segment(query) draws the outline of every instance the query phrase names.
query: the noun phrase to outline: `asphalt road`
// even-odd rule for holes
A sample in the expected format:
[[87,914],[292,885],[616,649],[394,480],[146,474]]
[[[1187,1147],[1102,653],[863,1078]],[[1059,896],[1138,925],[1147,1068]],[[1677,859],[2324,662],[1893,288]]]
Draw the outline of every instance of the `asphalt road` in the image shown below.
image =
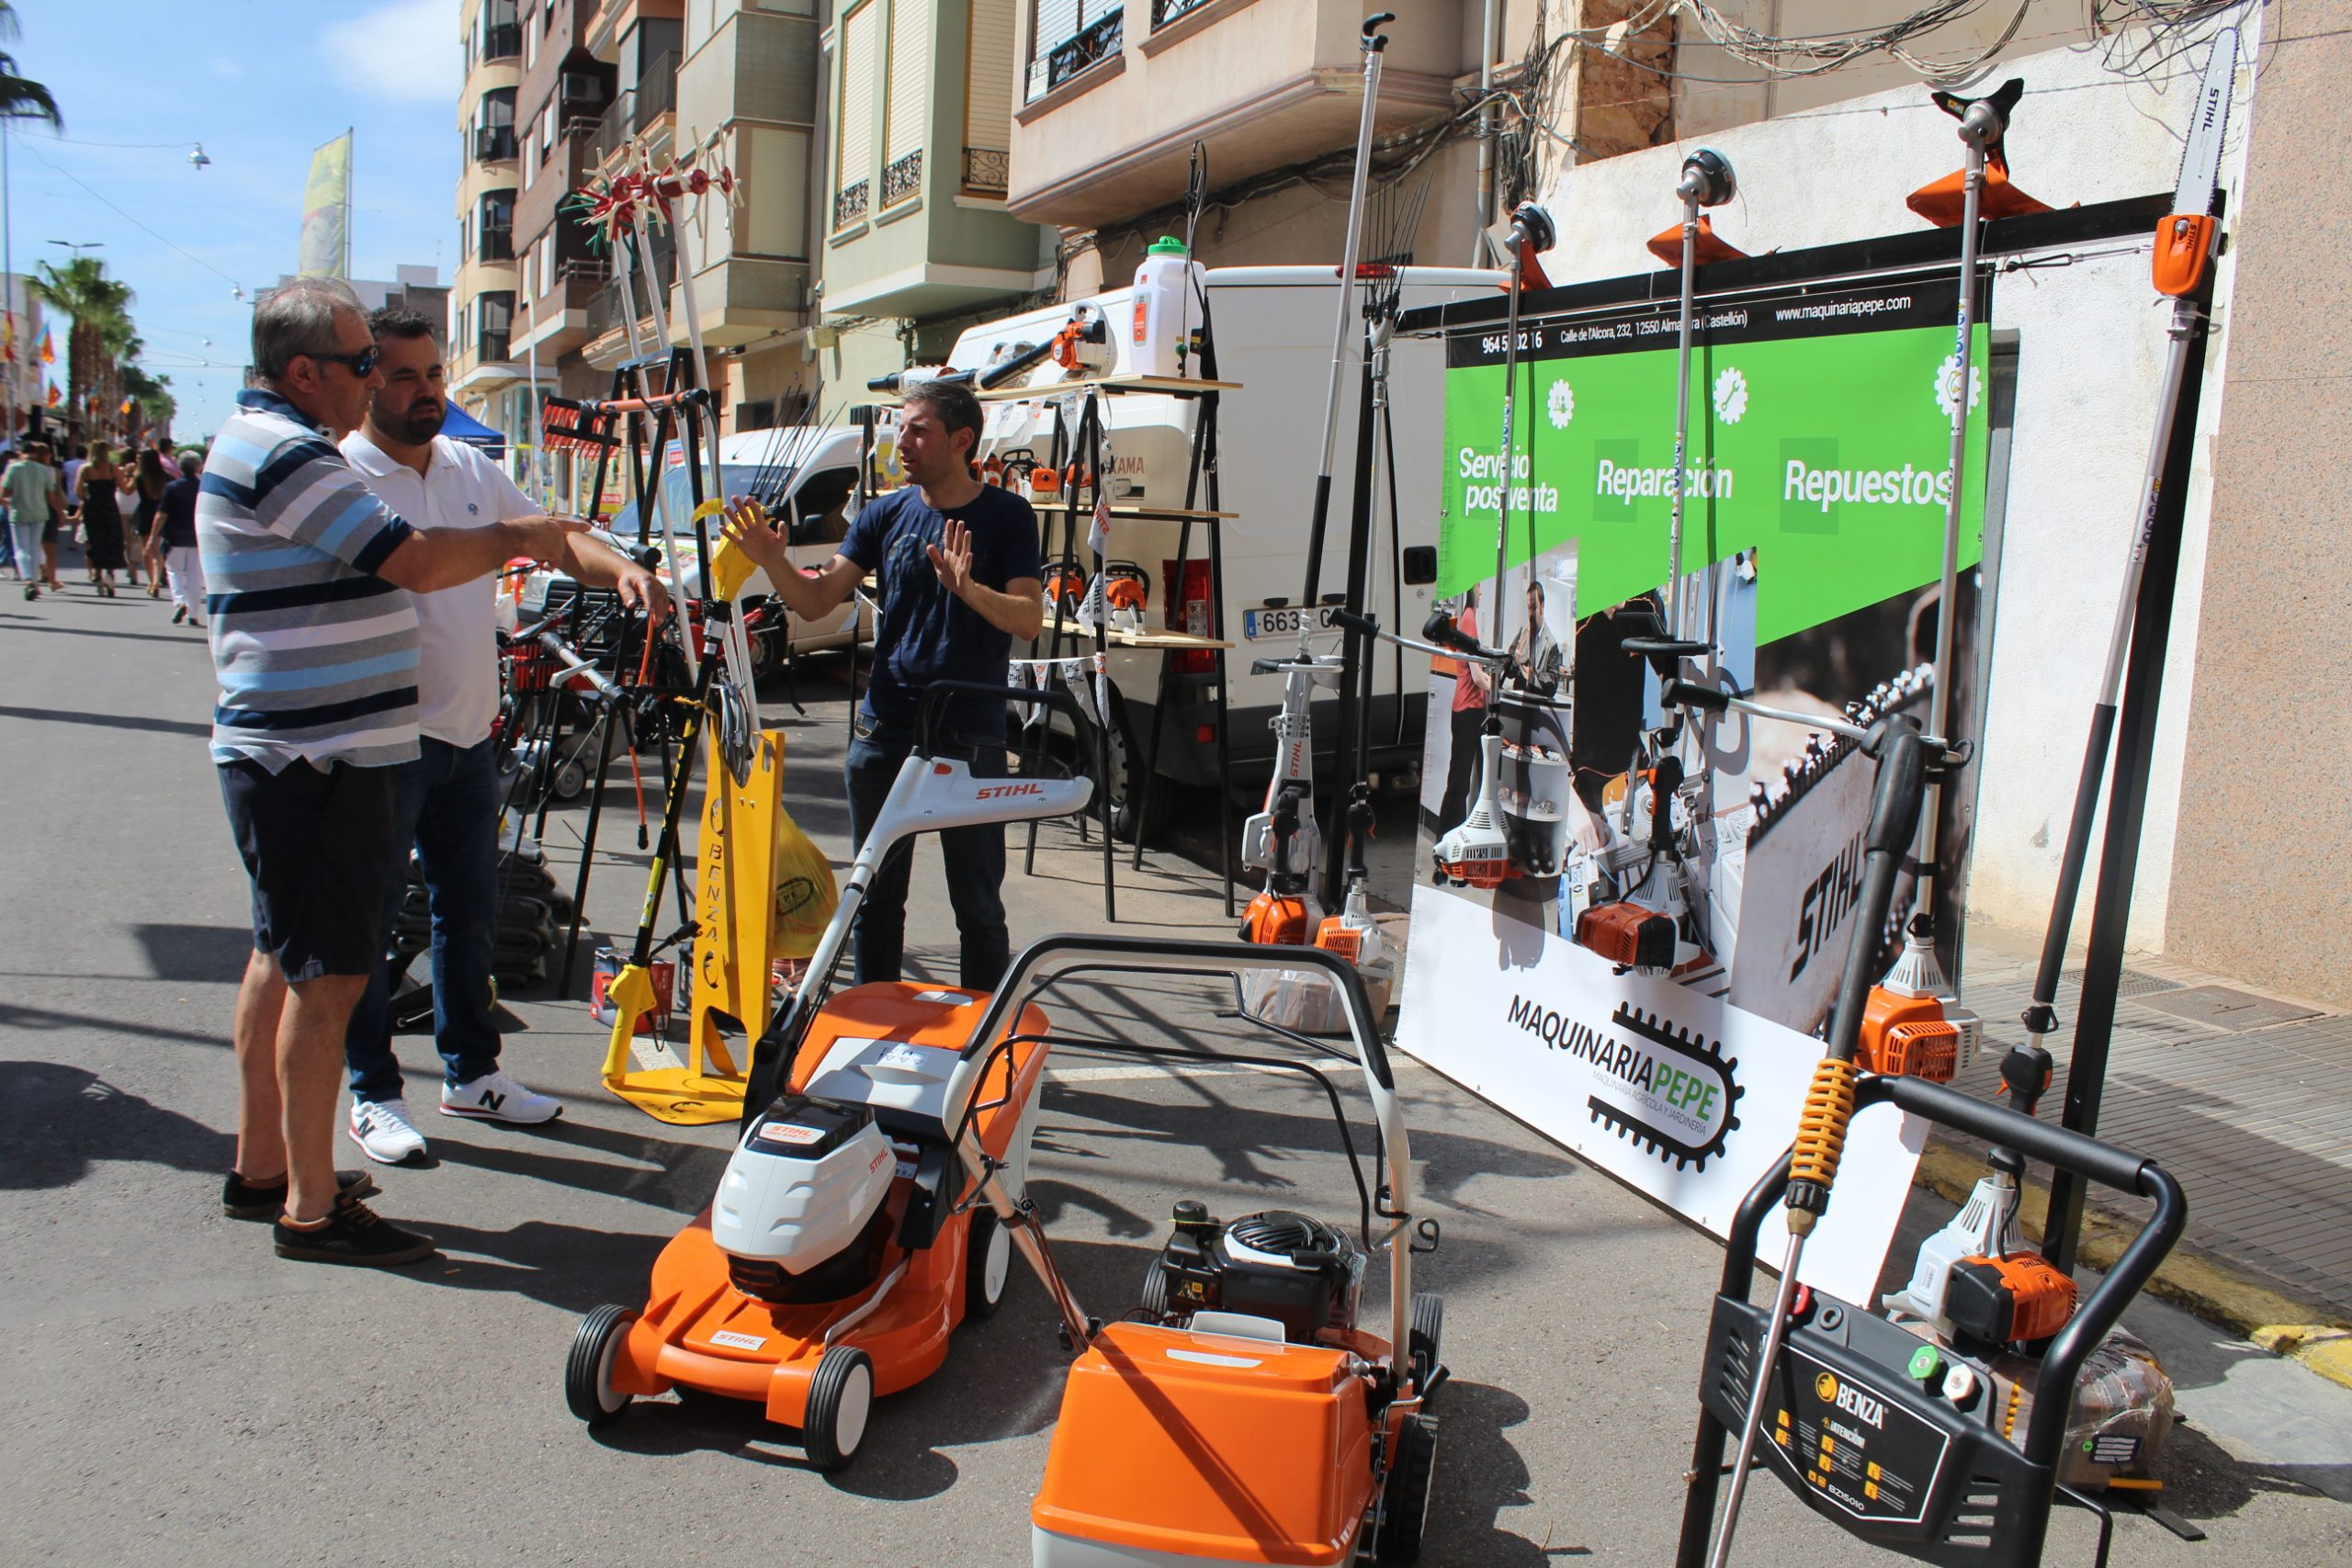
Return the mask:
[[[526,1133],[435,1117],[429,1043],[403,1043],[435,1163],[379,1174],[383,1213],[432,1232],[440,1258],[380,1275],[278,1261],[262,1226],[222,1219],[215,1199],[234,1115],[226,1020],[245,941],[245,897],[203,745],[212,684],[201,641],[141,596],[102,603],[78,592],[31,605],[0,596],[0,775],[9,939],[0,964],[0,1316],[14,1331],[0,1391],[0,1562],[179,1565],[717,1562],[1021,1564],[1065,1365],[1040,1289],[1021,1278],[999,1317],[969,1328],[935,1380],[878,1406],[865,1453],[837,1479],[808,1472],[789,1433],[724,1400],[649,1401],[594,1435],[565,1413],[560,1371],[576,1316],[600,1303],[639,1301],[654,1253],[707,1199],[725,1159],[725,1133],[658,1125],[596,1088],[602,1040],[579,1002],[516,996],[508,1066],[570,1104],[561,1122]],[[1449,1297],[1443,1431],[1427,1562],[1469,1565],[1668,1562],[1676,1530],[1716,1246],[1422,1069],[1401,1068],[1424,1207],[1445,1229],[1420,1280]],[[1089,1305],[1108,1316],[1129,1307],[1172,1200],[1199,1195],[1224,1215],[1280,1204],[1344,1220],[1353,1201],[1328,1113],[1296,1084],[1220,1069],[1174,1076],[1070,1054],[1057,1062],[1034,1169],[1060,1260]],[[2143,1518],[2120,1523],[2120,1562],[2340,1564],[2352,1550],[2352,1394],[2154,1304],[2132,1320],[2165,1353],[2190,1419],[2167,1456],[2171,1504],[2213,1537],[2187,1546]],[[1065,1026],[1162,1043],[1233,1037],[1199,986],[1078,988],[1050,1007]],[[789,795],[799,819],[838,853],[842,692],[820,669],[803,679],[811,717],[790,725]],[[1011,879],[1016,938],[1102,926],[1099,864],[1060,827],[1046,831],[1036,877]],[[1755,1489],[1740,1561],[1875,1562],[1764,1480]],[[1122,930],[1220,934],[1212,877],[1178,862],[1121,888]],[[606,931],[633,919],[643,863],[622,829],[591,892]],[[913,899],[918,958],[952,974],[952,935],[929,856]],[[2089,1561],[2088,1519],[2061,1515],[2049,1561]],[[568,863],[581,813],[559,812],[549,849]]]

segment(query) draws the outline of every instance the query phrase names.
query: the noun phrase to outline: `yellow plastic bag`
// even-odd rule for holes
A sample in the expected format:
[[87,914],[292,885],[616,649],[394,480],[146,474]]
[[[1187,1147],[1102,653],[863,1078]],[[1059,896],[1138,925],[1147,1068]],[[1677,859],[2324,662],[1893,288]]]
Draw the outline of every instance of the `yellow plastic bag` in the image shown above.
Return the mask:
[[839,905],[838,886],[829,861],[778,802],[774,856],[774,918],[773,957],[803,961],[812,955],[819,941]]

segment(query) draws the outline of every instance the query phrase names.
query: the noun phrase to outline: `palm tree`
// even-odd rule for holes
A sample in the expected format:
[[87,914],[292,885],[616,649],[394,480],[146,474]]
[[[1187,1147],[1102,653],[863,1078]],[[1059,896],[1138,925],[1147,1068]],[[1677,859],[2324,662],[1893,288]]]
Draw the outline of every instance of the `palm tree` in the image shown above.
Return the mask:
[[85,412],[88,394],[103,391],[115,357],[114,347],[132,335],[128,309],[134,297],[130,287],[107,276],[103,259],[78,255],[61,268],[45,262],[37,264],[38,276],[28,284],[32,296],[72,318],[68,342],[69,406],[78,413]]
[[[44,118],[54,130],[62,130],[62,117],[47,86],[18,74],[15,57],[0,51],[0,118]],[[0,0],[0,38],[14,39],[19,31],[14,6]]]

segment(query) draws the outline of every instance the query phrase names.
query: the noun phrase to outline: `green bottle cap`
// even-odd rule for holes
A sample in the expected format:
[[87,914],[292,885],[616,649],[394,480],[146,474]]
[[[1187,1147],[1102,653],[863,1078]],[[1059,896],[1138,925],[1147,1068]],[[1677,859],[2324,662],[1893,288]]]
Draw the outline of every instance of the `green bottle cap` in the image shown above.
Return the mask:
[[1186,254],[1186,247],[1182,241],[1173,237],[1164,236],[1148,246],[1147,254],[1150,255],[1173,255],[1182,256]]

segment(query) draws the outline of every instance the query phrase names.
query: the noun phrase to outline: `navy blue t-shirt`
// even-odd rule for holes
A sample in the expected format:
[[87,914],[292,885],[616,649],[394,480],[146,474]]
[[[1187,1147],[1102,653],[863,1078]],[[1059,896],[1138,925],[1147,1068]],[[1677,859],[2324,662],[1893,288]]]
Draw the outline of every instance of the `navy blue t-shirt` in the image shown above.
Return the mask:
[[[929,561],[928,547],[942,542],[946,516],[959,519],[972,536],[972,581],[1001,592],[1014,580],[1042,578],[1039,525],[1030,502],[1000,487],[983,484],[975,499],[944,513],[926,503],[920,487],[910,485],[869,502],[854,519],[837,552],[878,579],[880,613],[876,634],[876,657],[863,707],[881,723],[912,728],[922,690],[940,679],[1005,683],[1012,637],[946,592]],[[978,738],[1002,734],[1004,705],[960,699],[950,706],[944,722],[953,730]]]

